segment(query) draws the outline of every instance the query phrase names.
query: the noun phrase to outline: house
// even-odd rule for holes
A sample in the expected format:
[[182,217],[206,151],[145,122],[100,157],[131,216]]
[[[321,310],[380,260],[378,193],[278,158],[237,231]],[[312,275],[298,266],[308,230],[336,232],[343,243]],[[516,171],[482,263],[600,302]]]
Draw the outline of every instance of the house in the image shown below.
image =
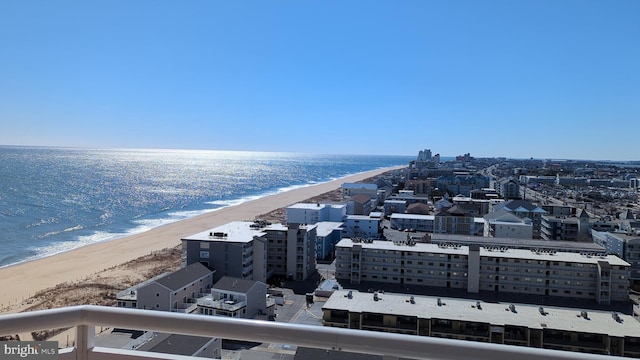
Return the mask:
[[527,218],[523,219],[503,209],[498,211],[488,214],[483,217],[485,222],[484,229],[484,236],[487,237],[504,238],[527,239],[533,239],[533,225],[531,220]]
[[409,204],[406,209],[406,213],[409,214],[414,214],[427,215],[431,213],[431,208],[429,205],[422,203],[412,203],[414,204]]
[[[214,272],[209,269],[205,266],[196,262],[172,273],[165,274],[146,282],[134,290],[130,289],[123,292],[124,295],[135,296],[136,308],[143,309],[177,312],[190,312],[194,310],[195,300],[210,289],[213,284]],[[126,306],[122,297],[118,305]]]
[[197,303],[197,312],[204,315],[223,316],[239,318],[252,318],[259,314],[267,314],[267,293],[268,285],[262,282],[225,276],[215,283],[211,290],[211,294],[198,300]]

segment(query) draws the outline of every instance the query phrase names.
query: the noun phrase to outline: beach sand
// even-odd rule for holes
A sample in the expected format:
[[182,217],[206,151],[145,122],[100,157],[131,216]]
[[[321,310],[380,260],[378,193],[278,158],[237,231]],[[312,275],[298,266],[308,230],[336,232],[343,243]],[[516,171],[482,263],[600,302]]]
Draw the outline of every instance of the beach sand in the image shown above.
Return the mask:
[[117,266],[159,250],[180,246],[181,238],[233,221],[252,221],[258,216],[265,214],[337,189],[345,182],[358,182],[392,170],[388,168],[353,175],[330,182],[297,189],[247,202],[208,213],[189,219],[162,226],[142,233],[125,237],[119,239],[87,246],[71,251],[32,261],[0,269],[0,308],[18,305],[38,292],[63,283],[73,283],[109,268]]

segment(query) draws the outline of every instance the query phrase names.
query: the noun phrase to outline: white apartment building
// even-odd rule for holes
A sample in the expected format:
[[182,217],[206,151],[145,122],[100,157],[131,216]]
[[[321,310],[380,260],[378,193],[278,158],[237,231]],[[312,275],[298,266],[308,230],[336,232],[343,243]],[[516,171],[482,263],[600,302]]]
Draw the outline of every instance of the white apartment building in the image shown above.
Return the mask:
[[533,224],[531,220],[527,218],[523,219],[503,209],[484,216],[484,237],[504,238],[533,239]]
[[343,222],[347,213],[347,204],[330,204],[308,203],[296,203],[296,204],[289,206],[285,209],[287,223],[312,224],[325,221],[332,222]]
[[443,244],[411,243],[367,240],[363,242],[353,239],[344,239],[336,245],[336,279],[353,283],[368,282],[381,282],[463,289],[470,293],[485,291],[590,299],[600,304],[608,304],[613,301],[628,301],[629,289],[629,263],[613,255],[599,256],[576,253],[470,246]]
[[376,238],[379,237],[380,229],[381,217],[377,216],[353,215],[348,215],[344,222],[342,233],[342,237]]

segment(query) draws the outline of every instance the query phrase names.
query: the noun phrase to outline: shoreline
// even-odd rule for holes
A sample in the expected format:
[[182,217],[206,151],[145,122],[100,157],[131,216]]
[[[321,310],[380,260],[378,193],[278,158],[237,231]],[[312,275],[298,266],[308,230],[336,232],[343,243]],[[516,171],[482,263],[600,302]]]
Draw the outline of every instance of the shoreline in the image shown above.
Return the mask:
[[[198,213],[189,217],[173,218],[151,218],[151,220],[162,222],[154,227],[149,227],[143,230],[135,231],[135,227],[128,229],[121,233],[113,233],[106,239],[88,243],[77,247],[73,247],[53,252],[47,252],[35,256],[31,256],[13,263],[5,264],[0,266],[0,271],[7,268],[24,264],[73,251],[81,248],[109,242],[141,234],[159,228],[179,222],[196,218],[202,216],[209,215],[227,208],[236,206],[253,201],[259,200],[284,193],[337,181],[361,174],[362,173],[348,174],[339,178],[330,179],[323,182],[309,182],[304,184],[292,185],[287,187],[269,190],[259,194],[221,201],[228,203],[215,208],[193,211]],[[397,167],[389,167],[387,168],[375,169],[369,171],[375,171],[384,170],[384,172]],[[181,210],[174,210],[178,212]]]
[[0,307],[13,304],[30,297],[37,292],[54,286],[61,283],[79,280],[99,271],[116,266],[149,254],[154,251],[179,246],[183,237],[233,221],[251,221],[259,216],[337,189],[345,182],[358,182],[394,170],[404,168],[404,165],[359,173],[323,183],[305,186],[255,199],[202,214],[195,217],[174,222],[139,233],[108,241],[92,244],[57,254],[0,268]]

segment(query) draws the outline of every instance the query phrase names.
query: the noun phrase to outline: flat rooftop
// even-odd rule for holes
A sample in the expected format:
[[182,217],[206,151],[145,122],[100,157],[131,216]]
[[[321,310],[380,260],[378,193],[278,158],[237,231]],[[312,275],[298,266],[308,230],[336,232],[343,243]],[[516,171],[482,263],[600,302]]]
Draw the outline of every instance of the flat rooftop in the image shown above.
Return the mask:
[[[630,266],[630,264],[614,255],[589,255],[572,252],[536,252],[532,250],[507,248],[489,247],[480,247],[480,257],[494,257],[509,258],[531,260],[556,261],[592,264],[596,264],[601,261],[607,261],[610,265],[619,266]],[[398,251],[422,252],[426,253],[449,254],[468,255],[469,251],[469,246],[463,245],[445,246],[444,244],[422,243],[416,243],[410,246],[402,243],[386,241],[373,240],[369,242],[355,242],[349,238],[343,238],[335,247],[352,247],[355,245],[361,245],[363,249],[373,249]]]
[[[432,319],[454,320],[483,323],[494,325],[506,325],[519,326],[535,329],[548,329],[603,334],[620,337],[628,336],[633,337],[640,337],[640,323],[629,315],[617,313],[621,321],[616,321],[611,311],[586,310],[586,318],[582,316],[583,309],[543,306],[544,316],[540,311],[540,306],[536,305],[514,303],[513,312],[510,308],[511,303],[492,303],[476,300],[425,296],[389,293],[378,293],[378,301],[374,301],[374,294],[355,291],[351,291],[352,298],[348,297],[349,290],[336,290],[326,302],[322,309],[343,310],[355,313],[371,313]],[[415,303],[409,302],[412,295]],[[441,306],[437,305],[440,298]]]
[[564,250],[574,252],[578,251],[605,252],[605,248],[592,242],[553,241],[530,239],[502,238],[487,237],[445,234],[431,234],[431,241],[435,243],[444,243],[442,242],[458,243],[466,245],[475,244],[482,246],[504,246],[514,248],[521,248],[530,249],[534,248],[547,249]]
[[326,236],[330,234],[334,231],[342,228],[343,224],[342,222],[332,222],[324,221],[322,222],[318,222],[315,224],[316,228],[316,232],[317,236]]
[[298,209],[315,210],[319,210],[323,209],[327,207],[336,208],[341,208],[347,206],[344,204],[336,204],[314,203],[297,203],[287,207],[287,209]]
[[185,237],[181,240],[206,241],[218,242],[222,241],[238,243],[247,243],[253,241],[254,237],[260,237],[265,236],[264,227],[254,227],[254,222],[242,221],[235,221],[220,226]]

